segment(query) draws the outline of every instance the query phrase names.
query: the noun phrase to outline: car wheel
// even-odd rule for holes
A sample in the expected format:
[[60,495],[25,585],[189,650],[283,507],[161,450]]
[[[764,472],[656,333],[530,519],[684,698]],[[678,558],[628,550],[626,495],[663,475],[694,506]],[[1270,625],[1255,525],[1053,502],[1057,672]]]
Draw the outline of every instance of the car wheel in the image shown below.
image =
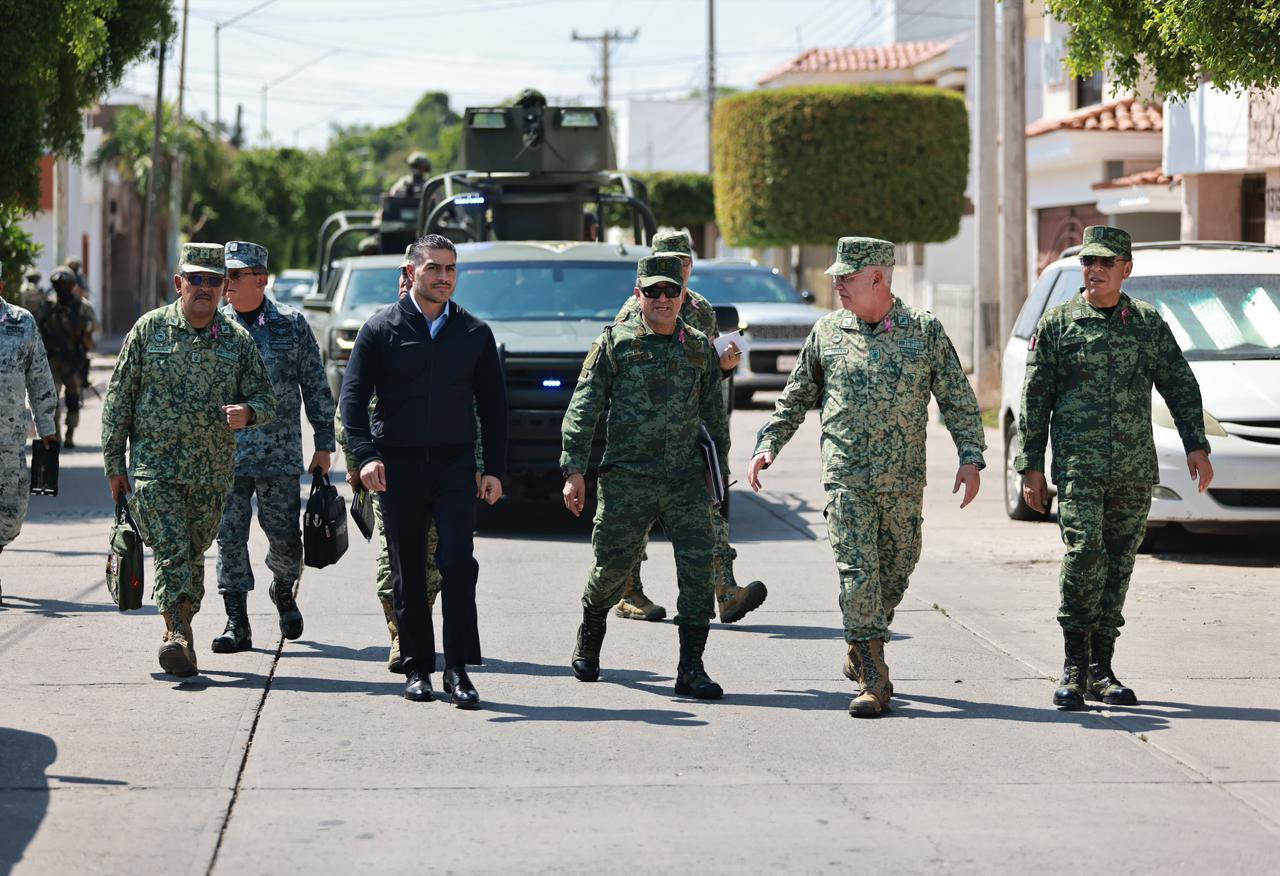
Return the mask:
[[[1050,514],[1037,512],[1024,502],[1022,494],[1023,477],[1014,467],[1014,462],[1019,452],[1019,447],[1016,427],[1010,425],[1007,431],[1004,447],[1004,486],[1005,510],[1010,519],[1022,521],[1045,521],[1050,518]],[[1051,508],[1051,497],[1046,504],[1046,512]]]

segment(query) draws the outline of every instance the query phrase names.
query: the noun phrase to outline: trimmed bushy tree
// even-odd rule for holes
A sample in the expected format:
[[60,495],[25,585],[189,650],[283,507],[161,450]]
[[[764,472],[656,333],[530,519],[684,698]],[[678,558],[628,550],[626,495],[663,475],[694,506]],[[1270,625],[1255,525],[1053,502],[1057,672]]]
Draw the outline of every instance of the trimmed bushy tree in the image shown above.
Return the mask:
[[956,235],[964,208],[969,159],[969,135],[966,105],[959,93],[924,86],[817,86],[755,91],[731,96],[716,104],[713,131],[715,154],[714,194],[716,218],[722,235],[735,246],[832,245],[840,235],[868,235],[903,243],[944,241]]

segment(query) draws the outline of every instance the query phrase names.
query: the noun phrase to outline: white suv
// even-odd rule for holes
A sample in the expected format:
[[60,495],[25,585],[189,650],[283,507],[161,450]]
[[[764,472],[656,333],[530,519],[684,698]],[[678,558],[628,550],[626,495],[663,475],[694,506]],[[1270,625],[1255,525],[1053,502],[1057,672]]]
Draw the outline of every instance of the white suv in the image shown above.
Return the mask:
[[[1153,428],[1161,482],[1154,487],[1148,526],[1176,523],[1191,531],[1280,531],[1280,248],[1263,244],[1187,241],[1133,245],[1134,271],[1123,287],[1130,296],[1155,304],[1173,331],[1200,384],[1215,476],[1210,488],[1202,495],[1189,476],[1179,435],[1158,393],[1153,393]],[[1029,339],[1043,313],[1076,295],[1083,283],[1076,247],[1046,268],[1023,306],[1003,355],[1000,421],[1004,448],[1006,512],[1016,520],[1045,519],[1021,502],[1021,476],[1011,467],[1019,449],[1017,427]]]

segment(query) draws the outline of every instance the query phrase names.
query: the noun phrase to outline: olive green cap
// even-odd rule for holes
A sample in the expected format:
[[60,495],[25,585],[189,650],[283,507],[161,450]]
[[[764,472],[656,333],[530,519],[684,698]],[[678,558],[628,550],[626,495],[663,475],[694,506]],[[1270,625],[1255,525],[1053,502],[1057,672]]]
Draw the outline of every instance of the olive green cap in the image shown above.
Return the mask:
[[870,266],[890,267],[895,264],[894,244],[889,241],[867,237],[851,237],[841,237],[837,244],[835,261],[824,273],[828,275],[837,276],[849,274]]
[[402,269],[413,264],[411,254],[413,248],[413,244],[409,244],[405,250],[404,257],[399,266]]
[[181,273],[205,272],[214,273],[225,276],[224,248],[222,244],[206,243],[187,243],[182,245],[179,269]]
[[691,241],[686,231],[662,231],[654,235],[651,247],[653,254],[672,254],[692,258],[692,252]]
[[1131,237],[1129,233],[1117,227],[1095,225],[1086,227],[1083,232],[1083,245],[1078,255],[1085,256],[1117,257],[1127,260],[1131,259]]
[[683,286],[682,269],[682,262],[678,256],[667,254],[645,256],[639,260],[637,270],[637,284],[643,288],[661,283],[671,283],[678,286]]

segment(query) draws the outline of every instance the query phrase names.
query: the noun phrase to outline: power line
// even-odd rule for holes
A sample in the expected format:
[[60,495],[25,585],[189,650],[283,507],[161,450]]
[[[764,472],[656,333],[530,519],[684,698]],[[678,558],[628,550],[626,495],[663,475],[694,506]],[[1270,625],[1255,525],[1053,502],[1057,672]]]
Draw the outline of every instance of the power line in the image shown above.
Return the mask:
[[597,36],[579,35],[576,29],[572,32],[572,41],[595,43],[601,43],[601,65],[602,105],[607,112],[609,104],[610,65],[611,57],[611,43],[626,43],[635,41],[638,37],[639,31],[637,27],[628,35],[624,35],[616,29],[612,31],[607,30]]

